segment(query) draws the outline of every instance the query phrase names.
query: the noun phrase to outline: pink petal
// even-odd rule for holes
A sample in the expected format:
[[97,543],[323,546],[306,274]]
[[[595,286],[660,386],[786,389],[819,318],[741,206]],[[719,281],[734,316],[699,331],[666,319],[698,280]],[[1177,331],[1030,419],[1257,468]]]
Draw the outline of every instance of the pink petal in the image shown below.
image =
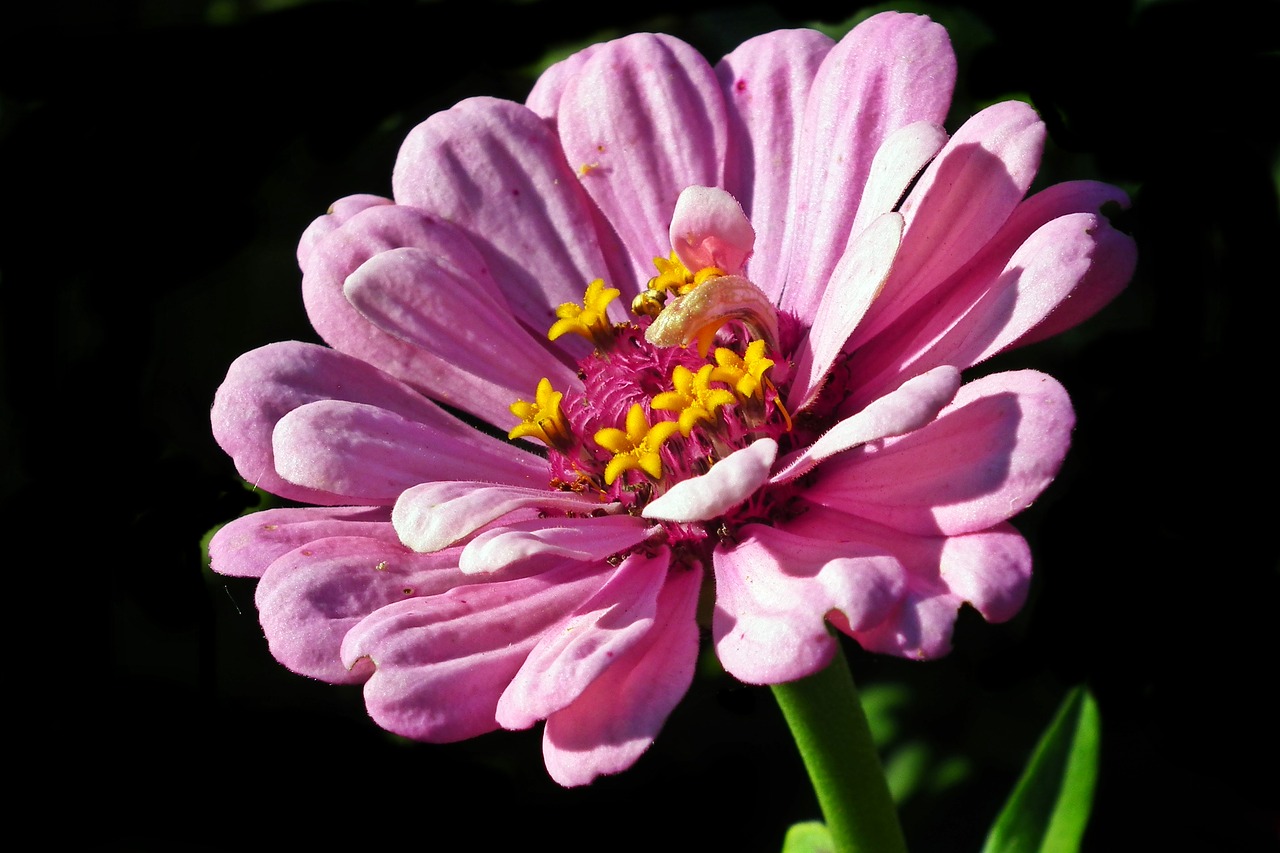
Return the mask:
[[[462,443],[480,434],[427,400],[417,392],[362,361],[320,346],[296,342],[283,342],[266,346],[240,356],[231,366],[215,397],[211,413],[213,433],[220,446],[232,457],[240,474],[253,486],[286,498],[312,504],[331,505],[370,503],[347,495],[292,483],[277,473],[272,438],[277,422],[290,411],[318,400],[344,400],[389,409]],[[516,457],[517,466],[534,465]]]
[[880,291],[896,257],[901,239],[903,223],[900,213],[890,212],[877,219],[851,242],[850,249],[841,259],[815,310],[812,327],[799,352],[799,357],[787,404],[792,411],[799,412],[813,403],[848,338]]
[[[602,253],[591,205],[560,150],[559,142],[549,124],[523,105],[492,98],[471,98],[432,116],[413,129],[402,144],[391,180],[397,202],[417,206],[472,233],[496,283],[519,317],[541,332],[555,322],[554,307],[567,301],[580,302],[588,283],[601,277],[630,297],[637,289],[624,264],[612,265],[610,254]],[[614,307],[617,320],[623,319],[622,307]]]
[[719,188],[692,186],[685,189],[679,196],[670,226],[671,245],[686,268],[694,272],[707,267],[716,267],[731,275],[740,275],[753,250],[755,234],[740,205],[731,195]]
[[297,250],[297,258],[300,268],[305,272],[312,249],[322,238],[336,229],[353,216],[370,207],[393,204],[392,200],[379,196],[367,194],[357,194],[340,199],[332,204],[327,213],[314,220],[304,231]]
[[792,167],[800,142],[800,129],[807,97],[819,67],[835,42],[827,36],[813,29],[777,30],[749,39],[723,58],[715,67],[727,107],[730,133],[729,155],[725,171],[725,189],[739,201],[761,235],[748,275],[775,302],[784,282],[780,265],[785,230],[790,219],[788,209]]
[[785,460],[777,474],[770,479],[771,485],[788,482],[810,470],[821,461],[856,446],[888,437],[900,435],[925,426],[952,400],[960,386],[960,373],[954,368],[945,365],[910,379],[895,391],[874,401],[856,414],[842,421],[801,452]]
[[892,387],[904,377],[946,362],[966,369],[1015,344],[1092,281],[1100,283],[1098,289],[1116,293],[1133,271],[1133,242],[1092,213],[1075,213],[1055,218],[1030,235],[1001,269],[990,262],[978,262],[968,268],[938,303],[928,299],[855,353],[851,362],[851,381],[858,389],[845,405],[854,407]]
[[1066,453],[1075,419],[1066,391],[1050,376],[1031,370],[993,374],[962,385],[951,404],[925,427],[897,438],[888,439],[875,452],[853,451],[825,462],[804,494],[807,499],[904,531],[920,534],[954,534],[978,531],[1008,519],[1028,507],[1055,477]]
[[511,397],[501,385],[478,384],[472,374],[457,367],[452,357],[442,357],[378,328],[353,307],[343,289],[348,277],[377,254],[408,246],[421,249],[461,272],[468,282],[482,282],[487,291],[498,292],[488,272],[488,264],[465,233],[454,225],[434,219],[417,210],[397,205],[383,205],[366,209],[317,242],[309,256],[303,280],[303,294],[309,318],[320,336],[336,349],[381,368],[421,392],[490,423],[503,424],[509,422]]
[[718,657],[728,672],[747,683],[771,684],[789,681],[814,673],[831,661],[836,642],[826,628],[825,617],[833,609],[842,612],[845,623],[861,630],[879,623],[893,609],[905,587],[905,571],[897,559],[881,550],[856,541],[822,541],[759,525],[748,525],[739,530],[739,541],[733,546],[719,546],[715,552],[716,608],[713,619],[713,633]]
[[313,541],[336,536],[374,538],[393,543],[397,541],[395,530],[390,525],[390,515],[385,507],[302,507],[269,509],[242,516],[223,525],[209,540],[210,568],[220,574],[239,577],[260,577],[269,565],[284,554]]
[[347,632],[340,649],[345,666],[355,668],[368,658],[377,668],[363,687],[367,710],[379,726],[402,736],[436,743],[462,740],[497,729],[496,709],[499,698],[543,634],[588,599],[615,570],[606,563],[571,561],[521,578],[459,587],[439,595],[396,602],[377,610]]
[[428,552],[439,550],[460,541],[491,522],[522,509],[540,512],[557,510],[584,516],[603,510],[616,509],[619,504],[603,505],[598,501],[569,492],[556,491],[545,488],[525,488],[472,481],[447,481],[420,484],[403,492],[397,500],[391,517],[400,541],[417,552]]
[[499,724],[508,729],[523,729],[567,706],[618,659],[645,637],[654,627],[658,597],[667,574],[670,553],[663,549],[656,558],[638,554],[628,557],[601,588],[578,608],[561,624],[545,633],[499,700],[496,715]]
[[955,58],[945,29],[923,16],[888,12],[874,15],[851,30],[828,54],[815,80],[806,109],[795,167],[785,246],[785,282],[780,305],[806,321],[812,318],[823,289],[845,250],[876,152],[895,130],[920,121],[941,125],[948,111],[955,77]]
[[668,491],[645,506],[642,512],[644,518],[664,521],[685,523],[712,519],[744,501],[767,482],[770,468],[776,456],[777,444],[774,440],[764,438],[734,452],[717,462],[706,474],[677,482]]
[[510,315],[510,310],[490,282],[474,281],[444,260],[424,250],[405,247],[379,253],[364,263],[347,278],[343,291],[360,313],[386,332],[438,357],[471,376],[473,386],[494,389],[510,402],[530,394],[542,378],[550,378],[554,387],[564,388],[575,383],[574,372],[549,351]]
[[617,773],[630,767],[654,740],[673,709],[687,691],[694,677],[699,644],[696,610],[703,573],[679,568],[670,571],[660,594],[652,628],[622,654],[567,707],[549,715],[544,731],[544,759],[551,777],[564,786],[586,785],[600,775]]
[[392,504],[404,490],[424,482],[438,480],[477,479],[522,486],[545,483],[546,471],[539,458],[474,430],[459,435],[376,406],[340,401],[317,401],[296,409],[281,418],[273,433],[274,462],[281,477],[297,485],[347,497],[346,503]]
[[1025,195],[1039,165],[1045,134],[1044,126],[1033,109],[1021,101],[1008,101],[989,107],[967,120],[929,165],[900,208],[907,222],[897,263],[883,292],[849,342],[850,349],[860,345],[966,264],[992,239]]
[[888,212],[896,210],[902,202],[908,189],[947,142],[948,136],[943,128],[931,122],[919,121],[901,128],[890,134],[876,152],[851,231],[851,238],[856,239],[863,229]]
[[423,556],[384,540],[348,536],[316,540],[275,560],[263,575],[256,592],[256,603],[272,655],[281,663],[297,673],[333,683],[356,683],[366,681],[373,669],[366,659],[349,668],[342,663],[340,647],[347,632],[365,617],[387,605],[410,597],[436,594],[468,582],[456,568],[457,552]]
[[598,561],[625,551],[648,538],[656,529],[641,519],[625,515],[586,518],[534,519],[492,528],[479,534],[462,549],[460,568],[468,574],[491,573],[530,559],[550,555],[569,560]]
[[553,127],[567,83],[577,75],[590,56],[604,47],[604,43],[594,43],[571,54],[564,59],[553,64],[539,75],[526,99],[526,106],[539,115],[548,119]]
[[556,118],[566,159],[577,180],[601,209],[628,251],[632,278],[641,283],[654,275],[653,258],[670,254],[669,228],[678,196],[687,186],[718,186],[722,183],[727,137],[724,103],[713,71],[701,54],[680,40],[662,34],[638,33],[608,43],[595,50],[565,83]]

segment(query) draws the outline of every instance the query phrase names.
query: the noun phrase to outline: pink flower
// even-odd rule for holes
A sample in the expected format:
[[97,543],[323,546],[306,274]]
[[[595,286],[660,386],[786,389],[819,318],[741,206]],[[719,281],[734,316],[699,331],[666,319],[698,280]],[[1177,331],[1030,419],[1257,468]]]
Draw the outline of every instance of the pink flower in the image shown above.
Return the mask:
[[478,97],[429,118],[408,135],[394,169],[393,198],[344,198],[305,232],[298,252],[307,311],[330,348],[288,341],[249,352],[233,363],[212,407],[213,432],[250,484],[306,506],[263,511],[226,524],[210,544],[215,571],[260,578],[256,600],[272,654],[293,671],[336,683],[363,683],[368,712],[381,727],[411,738],[442,743],[545,720],[544,759],[555,780],[573,786],[629,767],[649,745],[692,680],[699,643],[698,601],[713,604],[710,629],[722,665],[742,681],[764,685],[800,678],[825,666],[836,650],[830,623],[870,650],[922,659],[945,654],[958,608],[967,601],[992,622],[1010,618],[1024,602],[1031,567],[1027,544],[1007,520],[1032,503],[1056,474],[1068,447],[1074,412],[1060,384],[1036,371],[999,372],[962,384],[959,372],[1012,347],[1053,335],[1093,315],[1127,283],[1135,247],[1099,213],[1104,203],[1128,204],[1117,188],[1090,182],[1059,184],[1027,197],[1041,154],[1045,128],[1027,104],[1006,101],[979,112],[949,137],[940,127],[950,103],[956,63],[945,30],[925,17],[885,12],[835,42],[812,30],[777,31],[749,40],[714,66],[676,38],[644,33],[587,48],[546,71],[524,105]]

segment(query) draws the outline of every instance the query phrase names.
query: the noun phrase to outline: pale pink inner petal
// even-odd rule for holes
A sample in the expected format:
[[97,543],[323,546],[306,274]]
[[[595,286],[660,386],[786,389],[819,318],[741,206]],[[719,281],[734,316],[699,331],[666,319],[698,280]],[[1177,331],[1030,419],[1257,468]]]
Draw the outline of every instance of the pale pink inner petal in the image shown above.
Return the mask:
[[782,287],[781,254],[789,221],[788,208],[792,167],[800,141],[799,132],[808,95],[818,69],[835,42],[829,37],[811,28],[772,31],[749,39],[723,58],[715,68],[727,106],[730,140],[724,187],[739,201],[760,235],[750,266],[750,277],[775,303]]
[[396,543],[361,537],[346,536],[317,539],[273,561],[257,587],[255,600],[270,649],[276,659],[295,672],[333,683],[353,683],[365,681],[373,671],[367,660],[349,668],[343,664],[339,649],[347,631],[368,615],[386,605],[412,597],[436,594],[468,582],[456,568],[457,552],[428,555],[414,554]]
[[554,387],[564,388],[575,383],[574,372],[515,321],[491,282],[474,281],[455,267],[425,250],[407,247],[382,252],[369,259],[347,278],[343,291],[358,310],[384,331],[431,353],[471,375],[476,386],[497,388],[511,401],[530,395],[542,377],[550,379]]
[[909,380],[893,392],[875,400],[859,412],[840,422],[811,445],[782,461],[779,472],[770,479],[771,484],[786,483],[805,473],[823,460],[856,446],[880,439],[903,434],[925,426],[953,399],[960,384],[960,372],[954,368],[944,365]]
[[678,196],[687,186],[718,186],[722,183],[727,136],[724,104],[713,71],[704,58],[688,44],[663,34],[638,33],[610,42],[594,52],[565,83],[556,118],[565,156],[576,180],[597,203],[629,252],[631,277],[641,283],[654,275],[653,257],[667,257],[670,251],[669,227]]
[[521,509],[544,511],[556,510],[585,516],[599,511],[616,509],[619,504],[603,505],[598,501],[570,492],[555,491],[544,488],[526,488],[473,481],[445,481],[420,484],[406,490],[397,499],[391,518],[401,542],[417,552],[432,552],[455,544],[489,523]]
[[699,647],[699,630],[695,615],[703,573],[679,567],[669,572],[660,594],[652,628],[624,652],[567,707],[549,715],[544,731],[543,749],[546,766],[553,779],[565,786],[585,785],[601,775],[617,773],[630,767],[655,739],[670,713],[692,684]]
[[545,483],[545,467],[538,457],[476,431],[455,435],[379,407],[342,401],[319,401],[302,406],[281,418],[272,435],[277,470],[288,482],[353,498],[352,502],[391,505],[405,489],[434,480],[481,480],[529,487]]
[[387,507],[299,507],[265,509],[233,520],[222,526],[209,540],[210,569],[224,575],[242,577],[259,577],[273,561],[294,549],[316,540],[336,536],[355,536],[381,539],[389,543],[398,542]]
[[897,209],[904,199],[907,190],[947,142],[948,136],[943,128],[931,122],[919,121],[901,128],[890,134],[875,154],[851,230],[851,239],[856,239],[862,230],[886,213]]
[[767,482],[770,468],[776,456],[778,445],[773,439],[763,438],[721,459],[706,474],[677,482],[665,493],[647,504],[642,511],[643,518],[685,523],[712,519],[742,502]]
[[406,737],[438,743],[465,739],[497,729],[496,708],[499,698],[545,631],[557,624],[594,593],[614,569],[606,563],[568,561],[521,578],[461,586],[443,594],[397,602],[378,609],[347,632],[340,649],[344,665],[355,669],[366,658],[377,667],[363,687],[368,714],[383,728]]
[[592,561],[601,560],[631,548],[650,536],[656,529],[642,519],[627,515],[615,515],[585,518],[537,519],[492,528],[481,533],[464,546],[459,565],[465,573],[491,573],[520,562],[545,555],[553,555],[571,560]]
[[755,236],[754,231],[737,200],[720,188],[693,186],[685,189],[679,196],[670,226],[671,245],[686,268],[694,272],[707,267],[715,267],[730,275],[740,275],[753,251]]
[[891,269],[900,244],[903,222],[901,214],[890,212],[878,218],[851,243],[849,251],[843,256],[817,306],[810,331],[799,350],[799,359],[786,406],[794,412],[802,411],[815,400],[833,364],[842,351],[843,345],[880,291]]
[[816,479],[805,492],[806,499],[910,533],[947,535],[979,531],[1009,518],[1028,507],[1056,475],[1069,445],[1075,416],[1064,388],[1049,375],[1029,370],[993,374],[962,385],[951,404],[925,427],[897,438],[887,439],[871,453],[865,446],[827,461],[816,473]]
[[567,706],[610,666],[641,640],[654,626],[658,596],[667,575],[669,552],[663,549],[657,557],[634,554],[625,559],[600,590],[570,615],[568,619],[544,635],[501,697],[497,707],[497,721],[506,729],[523,729]]
[[739,541],[731,547],[720,546],[714,554],[717,597],[712,629],[717,653],[726,670],[742,681],[761,684],[789,681],[814,673],[829,662],[836,648],[823,618],[831,611],[841,611],[846,624],[862,629],[880,623],[894,607],[905,586],[904,568],[892,554],[856,541],[822,541],[759,525],[747,525],[738,532]]

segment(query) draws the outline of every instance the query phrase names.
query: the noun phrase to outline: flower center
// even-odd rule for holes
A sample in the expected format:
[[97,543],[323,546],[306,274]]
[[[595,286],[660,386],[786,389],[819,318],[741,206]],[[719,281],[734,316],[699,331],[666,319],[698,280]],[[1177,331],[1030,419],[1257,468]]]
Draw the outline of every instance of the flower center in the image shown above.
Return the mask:
[[[673,253],[669,259],[654,258],[658,273],[632,305],[634,319],[612,324],[606,318],[607,307],[620,294],[598,278],[588,286],[581,304],[561,304],[547,336],[552,340],[573,332],[593,343],[594,351],[577,364],[582,390],[555,390],[545,377],[539,384],[533,401],[517,400],[510,410],[521,421],[510,431],[509,438],[533,437],[547,445],[552,488],[596,495],[603,502],[617,502],[634,515],[677,482],[707,473],[721,459],[763,437],[783,441],[792,428],[791,418],[781,402],[791,353],[782,351],[779,316],[765,294],[747,279],[710,266],[691,273]],[[674,539],[705,538],[710,528],[727,529],[723,520],[669,531]],[[741,510],[758,517],[759,507]]]

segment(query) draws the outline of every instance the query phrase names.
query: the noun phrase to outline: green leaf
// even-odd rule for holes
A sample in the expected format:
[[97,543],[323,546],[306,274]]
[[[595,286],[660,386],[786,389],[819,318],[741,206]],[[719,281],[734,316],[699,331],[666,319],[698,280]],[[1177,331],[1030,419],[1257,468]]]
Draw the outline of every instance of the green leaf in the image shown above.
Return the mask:
[[789,828],[785,837],[782,853],[831,853],[835,850],[834,842],[830,833],[822,822],[816,821],[796,823]]
[[1095,701],[1085,688],[1077,687],[1068,694],[1050,727],[1042,737],[1028,765],[988,835],[982,853],[1074,853],[1079,850],[1090,814],[1097,774],[1100,748],[1100,718]]

